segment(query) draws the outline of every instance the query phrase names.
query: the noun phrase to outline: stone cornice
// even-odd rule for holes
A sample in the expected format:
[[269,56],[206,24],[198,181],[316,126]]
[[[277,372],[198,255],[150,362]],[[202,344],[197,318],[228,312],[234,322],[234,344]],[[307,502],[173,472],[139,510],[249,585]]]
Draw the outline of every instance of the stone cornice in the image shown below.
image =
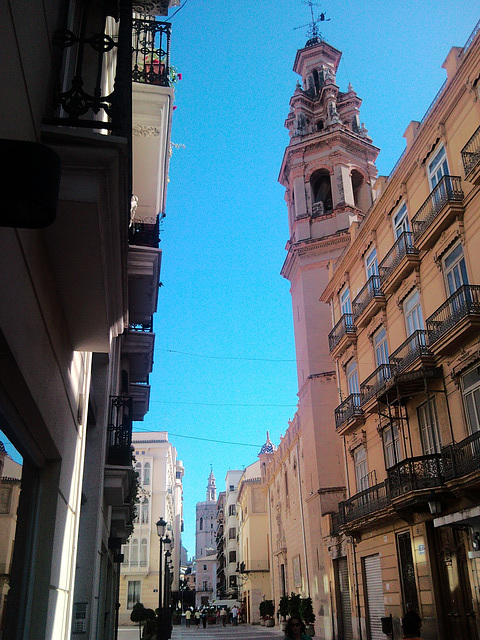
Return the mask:
[[281,275],[286,279],[291,280],[292,271],[298,258],[307,255],[315,254],[330,248],[341,247],[347,246],[350,238],[348,232],[338,232],[337,234],[318,239],[303,240],[296,243],[288,243],[287,247],[288,253],[281,271]]

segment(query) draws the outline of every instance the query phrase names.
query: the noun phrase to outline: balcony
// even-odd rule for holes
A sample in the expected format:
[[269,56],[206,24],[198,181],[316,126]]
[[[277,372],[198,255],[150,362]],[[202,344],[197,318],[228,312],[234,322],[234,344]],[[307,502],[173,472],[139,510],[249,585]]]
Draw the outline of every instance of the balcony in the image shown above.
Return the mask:
[[440,486],[444,483],[443,462],[441,454],[430,454],[430,455],[408,458],[388,469],[388,479],[390,490],[391,499],[399,498],[415,491],[422,490],[428,490]]
[[166,87],[169,87],[169,63],[171,28],[170,23],[157,21],[153,18],[134,18],[132,22],[132,81]]
[[436,355],[447,355],[463,344],[472,334],[476,334],[480,326],[480,285],[463,285],[451,296],[427,319],[426,323],[432,352]]
[[390,365],[396,375],[409,370],[415,369],[422,365],[430,366],[434,363],[433,355],[429,347],[429,336],[427,330],[415,330],[399,348],[395,350],[389,358]]
[[462,150],[461,154],[465,175],[465,179],[477,185],[480,184],[480,126],[472,136]]
[[149,409],[150,395],[150,384],[129,384],[129,394],[132,399],[132,421],[142,421]]
[[107,451],[107,465],[118,465],[132,467],[131,447],[132,435],[132,401],[131,397],[117,396],[110,397],[110,415],[107,430],[108,434]]
[[354,321],[353,314],[348,313],[341,316],[340,320],[336,324],[328,336],[330,352],[334,358],[338,357],[352,344],[356,342],[356,328]]
[[415,244],[419,250],[431,248],[445,229],[458,217],[463,217],[463,203],[464,195],[462,190],[460,177],[445,175],[440,180],[413,218],[412,222]]
[[152,320],[151,318],[147,323],[129,324],[128,330],[122,337],[122,357],[129,359],[129,377],[131,383],[148,383],[148,377],[152,370],[153,366],[153,353],[155,337]]
[[376,398],[377,394],[383,391],[387,382],[392,379],[392,370],[389,364],[382,364],[369,376],[364,380],[360,386],[361,406],[366,413],[370,400],[371,400]]
[[444,466],[444,474],[447,481],[453,479],[458,479],[480,471],[480,431],[476,431],[460,442],[449,446],[442,449],[443,462]]
[[356,494],[349,499],[339,503],[339,522],[344,525],[358,519],[362,519],[383,509],[389,506],[391,501],[389,493],[388,480],[368,488],[361,492]]
[[353,301],[352,305],[354,321],[359,328],[366,325],[370,320],[380,309],[385,307],[386,302],[384,293],[381,286],[380,277],[377,275],[372,275],[367,281]]
[[363,424],[365,421],[363,410],[361,406],[361,397],[360,393],[352,393],[335,409],[335,423],[337,432],[341,435],[343,435]]
[[385,257],[379,265],[379,271],[381,286],[384,294],[388,295],[397,289],[400,284],[420,262],[419,253],[419,249],[413,245],[413,233],[405,231],[398,238]]

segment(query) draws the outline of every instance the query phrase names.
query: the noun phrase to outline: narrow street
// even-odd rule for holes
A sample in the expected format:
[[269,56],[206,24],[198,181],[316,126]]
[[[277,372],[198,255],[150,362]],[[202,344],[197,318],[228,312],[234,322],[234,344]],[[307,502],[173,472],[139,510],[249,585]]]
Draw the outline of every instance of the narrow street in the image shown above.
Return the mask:
[[[172,640],[230,640],[236,638],[239,640],[272,640],[284,638],[284,634],[279,627],[267,628],[257,625],[241,624],[236,627],[229,625],[225,627],[214,625],[209,625],[206,629],[193,627],[187,628],[183,626],[173,626]],[[118,640],[139,640],[138,628],[128,627],[121,627],[118,631]]]

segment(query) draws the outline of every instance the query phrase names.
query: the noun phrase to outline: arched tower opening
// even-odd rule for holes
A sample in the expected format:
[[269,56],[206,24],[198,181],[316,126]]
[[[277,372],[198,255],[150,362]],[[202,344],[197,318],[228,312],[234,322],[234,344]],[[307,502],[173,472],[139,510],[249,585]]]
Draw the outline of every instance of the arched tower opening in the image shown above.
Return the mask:
[[332,211],[333,207],[331,181],[330,174],[327,169],[320,169],[312,174],[310,181],[312,200],[312,215],[317,216]]
[[363,212],[365,213],[371,205],[370,187],[366,182],[362,173],[355,169],[351,170],[351,180],[355,206]]

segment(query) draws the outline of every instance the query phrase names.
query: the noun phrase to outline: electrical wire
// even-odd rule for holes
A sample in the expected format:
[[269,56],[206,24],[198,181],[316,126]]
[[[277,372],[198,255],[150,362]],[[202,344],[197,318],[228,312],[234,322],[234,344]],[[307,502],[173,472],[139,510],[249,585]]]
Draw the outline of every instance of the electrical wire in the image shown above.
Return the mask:
[[[177,434],[167,430],[162,430],[167,432],[169,436],[180,437],[180,438],[191,439],[206,442],[211,442],[221,444],[226,444],[230,445],[239,446],[253,447],[259,449],[263,446],[262,445],[240,442],[226,441],[195,436],[189,436],[182,434]],[[152,432],[152,429],[142,428],[136,428],[133,432]],[[135,444],[135,442],[132,443]]]
[[175,401],[157,400],[150,400],[150,402],[165,404],[178,405],[205,406],[228,407],[268,407],[296,407],[298,403],[278,404],[262,404],[240,403],[222,403],[200,402]]
[[185,2],[173,13],[171,17],[168,18],[169,22],[177,15],[180,10],[184,8],[184,7],[188,1],[189,0],[185,0]]

